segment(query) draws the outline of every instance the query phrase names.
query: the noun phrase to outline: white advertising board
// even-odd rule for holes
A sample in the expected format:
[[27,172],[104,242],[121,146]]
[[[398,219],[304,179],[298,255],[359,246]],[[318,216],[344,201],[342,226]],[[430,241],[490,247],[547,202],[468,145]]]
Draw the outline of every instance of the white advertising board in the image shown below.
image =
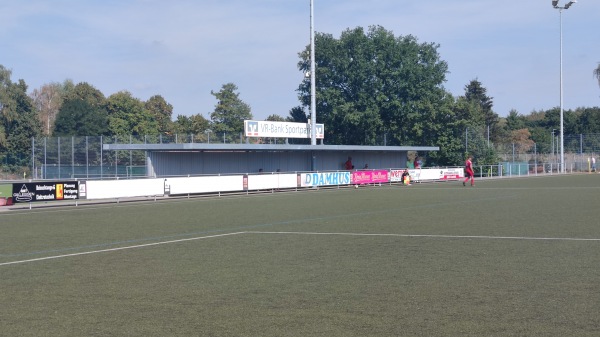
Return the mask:
[[273,188],[294,188],[298,186],[297,178],[297,174],[266,174],[252,175],[248,176],[248,190],[272,189]]
[[[271,173],[247,175],[211,176],[121,180],[90,180],[80,182],[80,193],[82,198],[89,199],[102,199],[136,197],[157,196],[165,195],[165,189],[172,195],[177,195],[241,191],[248,190],[265,190],[283,188],[310,187],[353,184],[356,179],[365,176],[367,172],[355,171],[337,171],[333,172],[318,172],[297,174],[281,173]],[[436,181],[455,180],[464,178],[464,170],[461,166],[456,168],[436,168],[408,169],[412,181]],[[373,173],[377,173],[376,177],[381,176],[384,181],[400,182],[403,170],[389,170],[389,175],[382,175],[378,170],[374,170],[369,177],[374,182]]]
[[171,195],[201,193],[221,192],[242,191],[243,189],[243,175],[233,175],[229,176],[214,176],[192,177],[185,177],[169,178],[165,179],[165,184],[167,184]]
[[[459,179],[464,177],[464,172],[463,168],[423,168],[421,169],[409,169],[408,171],[412,181],[424,181],[439,180],[443,181],[448,180],[454,180]],[[390,170],[390,178],[392,182],[402,182],[401,176],[404,170]]]
[[164,179],[132,179],[130,180],[101,180],[95,181],[91,180],[85,182],[86,188],[86,199],[99,199],[120,198],[164,195]]

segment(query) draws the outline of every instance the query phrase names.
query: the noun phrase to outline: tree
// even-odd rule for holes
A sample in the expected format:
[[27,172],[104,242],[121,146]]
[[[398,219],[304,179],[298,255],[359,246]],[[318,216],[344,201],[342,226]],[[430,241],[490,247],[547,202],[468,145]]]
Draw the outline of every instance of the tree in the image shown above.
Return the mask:
[[582,108],[582,110],[578,117],[578,120],[576,124],[580,126],[580,130],[577,132],[583,134],[600,133],[600,107],[596,107],[592,108]]
[[244,131],[244,120],[249,120],[253,118],[251,112],[250,106],[244,102],[239,98],[238,87],[232,83],[228,83],[223,85],[220,91],[218,92],[211,91],[211,94],[216,98],[218,102],[215,106],[215,110],[210,115],[213,125],[213,132],[218,133],[226,133],[230,134],[234,133],[238,134]]
[[84,82],[71,86],[66,81],[63,86],[65,92],[62,104],[57,113],[53,133],[54,136],[95,136],[108,135],[110,132],[108,128],[108,116],[106,108],[106,99],[100,91],[89,84]]
[[64,99],[81,99],[86,101],[93,107],[98,107],[106,105],[106,98],[102,92],[86,82],[81,82],[76,85],[72,87],[68,87],[68,83],[65,83],[65,89],[66,93]]
[[271,114],[264,120],[268,121],[281,122],[285,122],[285,118],[276,114]]
[[487,90],[476,78],[468,83],[465,87],[465,95],[458,98],[456,106],[457,118],[463,121],[463,133],[462,137],[465,142],[465,150],[466,154],[472,155],[475,162],[479,164],[490,164],[494,163],[498,160],[494,144],[499,145],[507,136],[507,132],[500,127],[498,115],[493,112],[493,98],[487,95]]
[[144,103],[140,100],[133,97],[128,91],[121,91],[108,97],[106,107],[108,113],[109,129],[112,135],[135,135],[139,136],[148,135],[153,135],[158,133],[158,124],[153,115],[150,111],[146,109]]
[[487,89],[477,79],[473,79],[469,84],[465,86],[465,97],[467,101],[473,103],[478,109],[475,110],[475,114],[471,116],[470,124],[473,126],[481,126],[490,129],[490,138],[492,142],[500,140],[498,127],[499,117],[493,110],[493,97],[489,97],[487,94]]
[[10,94],[10,88],[12,84],[10,78],[12,72],[0,65],[0,134],[0,154],[5,153],[7,145],[7,135],[6,124],[10,122],[14,117],[14,104]]
[[[447,70],[447,62],[441,61],[437,52],[438,45],[430,43],[419,43],[414,36],[395,37],[392,33],[379,26],[371,26],[366,32],[360,27],[342,32],[339,40],[328,34],[317,33],[315,41],[316,47],[316,72],[317,122],[325,124],[325,137],[330,144],[370,144],[381,143],[384,133],[389,134],[387,144],[413,144],[434,139],[438,136],[424,131],[422,120],[437,118],[427,115],[433,113],[442,102],[446,94],[442,87]],[[310,83],[303,79],[298,89],[300,100],[304,106],[310,106]],[[298,68],[305,73],[309,68],[309,48],[300,53]]]
[[27,94],[27,86],[24,80],[20,79],[18,83],[14,87],[14,95],[16,103],[16,118],[7,130],[8,155],[12,158],[12,163],[14,168],[28,167],[31,162],[29,157],[32,147],[32,138],[38,136],[41,130],[41,126],[33,106],[33,102]]
[[508,130],[515,130],[522,129],[526,128],[526,122],[524,116],[520,115],[516,110],[512,109],[509,113],[509,114],[506,118],[506,126]]
[[29,166],[32,143],[31,139],[39,134],[41,126],[37,118],[32,99],[27,94],[27,86],[24,80],[20,79],[17,83],[12,82],[11,78],[12,72],[0,65],[0,158],[4,164],[8,164],[8,170],[16,170]]
[[76,98],[66,99],[62,105],[57,115],[55,126],[53,133],[54,136],[100,136],[109,134],[108,123],[108,115],[104,107],[94,107],[86,100]]
[[436,108],[428,114],[432,117],[424,125],[428,133],[436,134],[436,137],[429,137],[429,141],[424,145],[439,146],[441,150],[429,153],[428,166],[445,165],[463,165],[465,158],[464,138],[465,122],[464,120],[457,118],[456,107],[457,103],[452,95],[447,94],[440,105],[431,105]]
[[593,73],[596,78],[597,78],[599,86],[600,84],[600,63],[598,63],[598,65],[596,69],[594,69]]
[[481,123],[488,125],[492,121],[498,117],[492,112],[493,104],[493,97],[487,96],[487,89],[483,87],[481,82],[476,79],[471,80],[469,84],[465,86],[465,97],[468,101],[477,103],[481,109],[481,116],[477,116],[481,118]]
[[204,133],[210,127],[210,123],[205,117],[200,114],[190,116],[178,115],[174,123],[174,132],[181,134],[186,134],[196,135]]
[[525,153],[533,147],[534,143],[531,139],[531,135],[528,129],[519,129],[511,131],[511,136],[510,140],[515,146],[517,153]]
[[64,85],[53,81],[53,83],[46,84],[38,89],[34,89],[31,95],[38,113],[38,116],[41,122],[44,126],[43,130],[43,134],[47,136],[51,135],[55,120],[63,102],[63,98],[66,93]]
[[298,106],[291,109],[287,118],[286,116],[286,121],[291,122],[303,123],[307,123],[308,121],[308,117],[305,112],[302,106]]
[[171,132],[173,127],[171,119],[172,118],[173,106],[165,101],[163,97],[159,95],[153,95],[149,100],[145,102],[145,107],[154,117],[158,125],[158,131],[162,134],[169,132]]

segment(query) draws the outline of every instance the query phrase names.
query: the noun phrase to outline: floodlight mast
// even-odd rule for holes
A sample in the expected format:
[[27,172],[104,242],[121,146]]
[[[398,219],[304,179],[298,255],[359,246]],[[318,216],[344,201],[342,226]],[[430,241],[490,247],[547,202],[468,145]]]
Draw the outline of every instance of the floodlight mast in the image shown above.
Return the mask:
[[310,107],[311,119],[311,145],[316,145],[316,95],[315,72],[315,49],[314,26],[314,9],[313,0],[310,0],[310,65],[310,75],[311,97]]
[[572,1],[571,1],[565,5],[564,9],[567,9],[575,3],[578,1],[574,0]]
[[563,56],[562,21],[562,11],[567,9],[575,3],[576,3],[576,0],[569,1],[566,5],[562,7],[558,5],[559,0],[552,0],[552,5],[554,8],[559,10],[560,24],[560,167],[561,165],[560,172],[565,173],[564,150],[564,119],[563,96]]

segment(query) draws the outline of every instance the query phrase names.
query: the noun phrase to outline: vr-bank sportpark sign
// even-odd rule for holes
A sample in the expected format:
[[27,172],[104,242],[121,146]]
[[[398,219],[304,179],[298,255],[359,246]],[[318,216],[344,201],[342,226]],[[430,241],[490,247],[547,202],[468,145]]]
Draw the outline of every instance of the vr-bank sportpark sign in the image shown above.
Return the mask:
[[[310,123],[273,122],[271,121],[260,121],[244,120],[245,137],[261,137],[284,138],[311,138],[311,127]],[[315,124],[315,139],[324,139],[324,124]]]

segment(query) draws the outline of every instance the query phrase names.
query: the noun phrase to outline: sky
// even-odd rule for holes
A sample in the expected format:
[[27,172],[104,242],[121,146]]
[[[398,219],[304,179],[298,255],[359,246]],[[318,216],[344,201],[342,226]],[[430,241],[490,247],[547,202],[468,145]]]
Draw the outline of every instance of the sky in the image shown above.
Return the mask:
[[[208,119],[217,102],[211,91],[218,92],[226,82],[237,85],[240,98],[250,106],[254,119],[263,120],[270,115],[288,116],[290,109],[299,105],[296,89],[304,77],[297,67],[298,55],[310,42],[310,0],[54,0],[0,1],[0,64],[12,71],[12,81],[25,80],[30,92],[48,83],[70,80],[89,83],[107,96],[125,90],[144,101],[155,95],[160,95],[173,106],[173,116],[201,114]],[[337,38],[347,29],[378,25],[398,36],[413,35],[421,43],[439,43],[438,54],[450,67],[443,87],[455,96],[464,95],[465,85],[477,78],[493,99],[495,113],[505,117],[513,109],[523,115],[560,106],[560,11],[551,7],[551,0],[506,1],[494,0],[369,0],[314,0],[314,28],[316,32],[330,34]],[[580,0],[569,9],[562,11],[563,65],[563,96],[565,109],[600,106],[600,85],[592,73],[600,61],[600,0]]]

